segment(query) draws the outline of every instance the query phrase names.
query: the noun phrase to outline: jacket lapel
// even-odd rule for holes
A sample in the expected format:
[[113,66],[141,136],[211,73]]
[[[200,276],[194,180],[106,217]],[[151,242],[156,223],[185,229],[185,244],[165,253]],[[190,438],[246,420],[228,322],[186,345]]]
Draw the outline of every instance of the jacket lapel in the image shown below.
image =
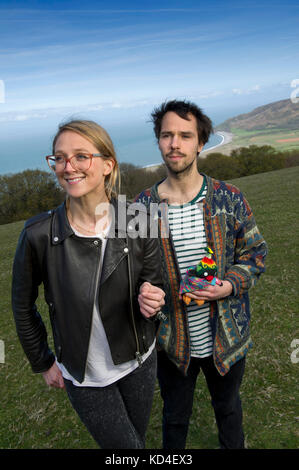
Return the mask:
[[[113,272],[119,264],[128,254],[128,249],[126,227],[124,227],[124,220],[119,218],[125,216],[125,220],[127,220],[126,213],[127,215],[126,207],[126,203],[118,205],[114,199],[111,201],[112,217],[112,221],[105,250],[101,275],[100,284],[103,284],[107,279]],[[120,210],[123,212],[121,217],[118,212]],[[121,226],[118,226],[120,222]]]
[[115,236],[114,238],[108,238],[107,243],[105,250],[100,283],[103,284],[116,268],[123,259],[127,256],[128,252],[128,247],[125,238],[119,238]]

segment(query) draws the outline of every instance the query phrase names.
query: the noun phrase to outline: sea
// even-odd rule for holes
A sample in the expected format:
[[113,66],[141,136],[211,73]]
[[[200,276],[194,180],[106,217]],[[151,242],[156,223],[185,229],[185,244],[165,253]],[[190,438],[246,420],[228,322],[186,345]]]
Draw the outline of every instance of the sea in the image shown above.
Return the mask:
[[[29,126],[21,128],[18,124],[15,127],[15,132],[5,132],[5,129],[0,129],[0,175],[22,172],[27,169],[38,169],[47,171],[48,167],[45,157],[51,153],[51,142],[56,131],[55,127],[34,132]],[[149,126],[133,126],[117,125],[109,129],[109,133],[113,141],[119,163],[129,163],[141,167],[145,167],[161,163],[161,156],[154,136],[152,130]],[[221,144],[223,137],[217,134],[212,134],[207,144],[205,145],[204,150]]]

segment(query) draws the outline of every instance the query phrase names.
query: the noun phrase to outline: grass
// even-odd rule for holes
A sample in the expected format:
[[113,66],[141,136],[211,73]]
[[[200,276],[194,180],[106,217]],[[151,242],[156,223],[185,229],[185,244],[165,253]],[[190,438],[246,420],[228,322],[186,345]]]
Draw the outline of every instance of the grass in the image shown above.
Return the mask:
[[299,139],[299,130],[271,129],[249,131],[232,127],[231,131],[233,138],[232,142],[219,147],[219,152],[228,155],[230,154],[232,150],[241,147],[246,147],[250,145],[259,145],[257,146],[270,145],[279,151],[298,150],[299,146],[299,140],[295,141],[288,141],[280,142],[281,140],[288,139]]
[[[291,341],[299,337],[298,322],[298,221],[297,196],[298,192],[299,166],[278,171],[256,175],[232,181],[246,194],[254,213],[259,227],[268,243],[269,249],[266,272],[251,293],[253,349],[248,354],[245,375],[241,390],[244,414],[244,426],[248,448],[263,449],[285,449],[298,448],[299,437],[298,424],[298,379],[299,364],[291,361]],[[0,226],[0,338],[5,344],[5,363],[0,365],[0,384],[1,390],[0,413],[0,449],[90,449],[98,448],[73,411],[64,391],[46,388],[41,376],[33,374],[16,337],[10,302],[11,267],[17,241],[23,222]],[[212,449],[218,447],[217,430],[204,377],[199,375],[187,445],[188,449]],[[153,449],[161,449],[161,414],[162,404],[157,386],[146,446]],[[46,323],[49,327],[47,310],[41,297],[39,307]]]
[[235,142],[238,146],[253,145],[270,145],[279,150],[283,151],[288,150],[298,149],[299,145],[299,141],[290,141],[280,142],[281,140],[290,139],[299,139],[299,131],[295,130],[275,129],[276,130],[267,129],[259,131],[249,131],[238,129],[232,129],[232,133],[236,136],[236,142]]

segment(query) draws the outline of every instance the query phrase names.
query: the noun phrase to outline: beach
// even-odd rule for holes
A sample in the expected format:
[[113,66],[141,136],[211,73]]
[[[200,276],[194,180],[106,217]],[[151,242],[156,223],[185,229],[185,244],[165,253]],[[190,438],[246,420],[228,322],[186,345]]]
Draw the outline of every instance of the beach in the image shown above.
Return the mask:
[[200,155],[205,154],[209,152],[214,151],[214,149],[232,142],[233,138],[233,134],[225,131],[218,131],[214,134],[216,134],[221,137],[222,137],[222,141],[218,144],[211,147],[207,149],[202,151]]

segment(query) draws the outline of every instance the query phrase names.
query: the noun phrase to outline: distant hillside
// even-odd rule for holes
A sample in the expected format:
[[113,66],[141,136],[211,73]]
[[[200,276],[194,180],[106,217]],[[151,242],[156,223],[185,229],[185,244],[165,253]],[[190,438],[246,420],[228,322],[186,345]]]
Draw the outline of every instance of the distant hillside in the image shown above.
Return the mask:
[[299,103],[295,104],[289,99],[286,99],[261,106],[248,113],[239,115],[233,118],[229,119],[217,126],[216,130],[221,130],[229,132],[235,129],[240,129],[248,131],[274,130],[278,129],[293,130],[299,130]]

